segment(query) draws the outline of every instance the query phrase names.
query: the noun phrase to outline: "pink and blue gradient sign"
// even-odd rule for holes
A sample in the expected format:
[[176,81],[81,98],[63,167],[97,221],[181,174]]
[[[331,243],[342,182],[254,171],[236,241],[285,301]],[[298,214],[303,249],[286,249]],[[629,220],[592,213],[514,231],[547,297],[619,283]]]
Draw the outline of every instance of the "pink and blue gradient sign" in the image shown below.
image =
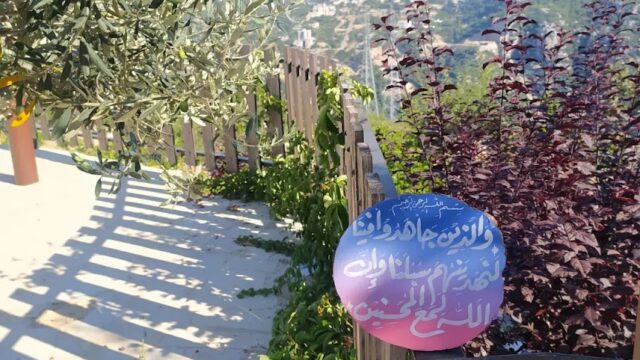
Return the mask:
[[370,333],[386,342],[412,350],[433,351],[455,348],[476,337],[497,317],[503,298],[503,282],[502,275],[505,265],[505,250],[500,231],[483,212],[451,197],[435,194],[407,195],[381,202],[363,212],[349,227],[340,240],[334,262],[334,282],[342,302],[356,322]]

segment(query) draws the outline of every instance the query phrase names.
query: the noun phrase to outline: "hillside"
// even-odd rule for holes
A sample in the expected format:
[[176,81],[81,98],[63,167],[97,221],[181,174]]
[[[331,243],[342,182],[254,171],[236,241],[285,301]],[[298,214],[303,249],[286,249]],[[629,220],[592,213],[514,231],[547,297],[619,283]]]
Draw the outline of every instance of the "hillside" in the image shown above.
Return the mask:
[[[372,80],[366,81],[367,49],[371,49],[371,41],[376,38],[370,25],[381,17],[408,4],[410,0],[308,0],[295,9],[289,21],[280,28],[285,30],[280,39],[282,44],[311,48],[334,58],[353,69],[360,78],[371,86]],[[498,49],[497,43],[481,36],[482,31],[491,26],[492,17],[500,15],[503,10],[503,2],[496,0],[433,0],[429,2],[433,10],[435,32],[443,42],[455,49],[454,73],[470,62],[476,62],[476,57],[486,52],[497,53]],[[578,29],[589,15],[583,6],[589,0],[530,0],[534,4],[527,9],[527,15],[537,20],[540,25],[547,29],[552,28]],[[372,68],[377,89],[383,88],[386,82],[376,68],[374,59]],[[640,44],[640,34],[630,34],[633,44]],[[370,57],[376,57],[376,48],[368,52]]]

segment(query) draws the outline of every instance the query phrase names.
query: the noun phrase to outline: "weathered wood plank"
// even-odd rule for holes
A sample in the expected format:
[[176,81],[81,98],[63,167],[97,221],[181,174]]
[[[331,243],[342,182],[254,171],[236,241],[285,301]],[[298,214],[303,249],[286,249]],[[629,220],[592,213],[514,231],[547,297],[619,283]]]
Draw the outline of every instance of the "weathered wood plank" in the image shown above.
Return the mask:
[[305,111],[303,97],[304,99],[304,74],[305,70],[302,64],[303,52],[298,49],[293,49],[293,54],[294,74],[292,92],[294,104],[294,111],[293,116],[294,120],[297,125],[299,130],[304,133],[306,138],[309,139],[306,127],[304,112]]
[[314,131],[317,123],[318,114],[319,114],[317,102],[317,90],[318,80],[320,68],[318,62],[318,55],[311,53],[308,58],[309,64],[308,94],[310,105],[310,116],[312,124],[312,131]]
[[106,131],[101,121],[97,121],[96,124],[97,129],[98,147],[101,151],[107,151],[108,149],[108,141]]
[[207,123],[202,129],[203,142],[204,150],[205,162],[205,166],[207,170],[212,171],[216,169],[215,145],[214,142],[214,129],[212,123]]
[[330,64],[328,58],[324,56],[318,56],[318,65],[321,71],[322,70],[330,70]]
[[[376,166],[382,171],[388,173],[384,159],[376,161],[375,156],[382,156],[376,140],[368,124],[355,107],[347,86],[343,84],[343,90],[342,101],[345,114],[343,124],[346,135],[346,141],[342,159],[342,164],[348,180],[346,192],[349,205],[348,210],[352,222],[362,211],[377,202],[384,200],[387,193],[392,197],[396,195],[395,188],[392,183],[393,190],[385,191],[385,187],[379,176],[375,174]],[[386,343],[376,338],[356,325],[355,337],[357,360],[400,360],[405,358],[407,350]]]
[[354,189],[352,185],[354,181],[353,163],[352,159],[355,151],[354,146],[355,142],[353,134],[352,124],[350,120],[350,115],[348,111],[344,111],[344,119],[343,119],[345,134],[345,143],[343,159],[344,163],[343,164],[344,173],[347,177],[347,183],[345,191],[346,193],[349,218],[350,222],[354,222],[356,215],[356,210],[355,206],[356,202],[354,199],[357,198],[353,193]]
[[[259,157],[258,140],[257,129],[258,125],[257,123],[258,119],[256,118],[257,114],[257,103],[254,88],[250,87],[244,95],[247,103],[247,118],[248,118],[245,142],[247,147],[248,163],[250,171],[256,171],[259,167]],[[240,51],[240,55],[248,55],[251,51],[251,47],[245,44]]]
[[294,48],[289,48],[288,51],[290,71],[287,86],[288,92],[289,114],[289,118],[293,125],[295,125],[301,131],[301,124],[297,118],[298,111],[297,104],[297,93],[299,89],[298,84],[298,69],[296,56],[297,52]]
[[369,334],[371,351],[370,349],[370,359],[375,360],[380,360],[378,350],[380,342],[381,341],[373,336],[374,335]]
[[83,127],[82,130],[83,144],[85,149],[92,149],[93,147],[92,130],[91,128]]
[[[267,111],[269,119],[268,124],[268,134],[271,139],[281,140],[284,134],[284,129],[282,109],[275,107],[269,107]],[[266,86],[269,95],[281,101],[281,88],[280,77],[277,75],[268,75],[266,78]],[[278,156],[285,156],[285,148],[284,143],[278,141],[271,149],[271,153],[274,158]],[[265,62],[270,63],[276,61],[276,55],[275,48],[265,51]],[[285,62],[285,72],[287,66]]]
[[372,359],[372,351],[373,349],[371,345],[371,335],[367,332],[363,330],[364,336],[365,352],[364,350],[365,359],[370,360],[368,359]]
[[633,354],[633,359],[636,360],[640,359],[640,302],[639,300],[638,305],[636,319],[635,341],[634,351]]
[[358,212],[361,213],[367,208],[368,188],[367,177],[371,172],[372,164],[371,153],[367,144],[361,142],[356,144],[357,148],[357,169],[358,177],[356,185],[358,188],[358,198],[360,199]]
[[119,152],[122,151],[123,151],[124,147],[123,139],[122,138],[119,131],[115,130],[114,129],[113,136],[113,141],[115,150]]
[[236,145],[236,130],[235,125],[228,125],[225,130],[224,135],[225,166],[227,173],[234,173],[238,172],[238,161]]
[[312,95],[316,90],[314,81],[310,66],[310,54],[304,51],[301,60],[301,65],[303,66],[302,79],[302,100],[303,112],[301,116],[304,118],[305,133],[310,143],[313,143],[316,118],[314,117],[315,111],[312,104]]
[[292,125],[297,126],[295,122],[295,114],[294,101],[294,94],[292,90],[294,86],[294,77],[295,67],[293,63],[293,57],[291,48],[287,47],[285,50],[285,63],[283,68],[285,81],[285,88],[287,104],[287,108],[288,124],[290,127]]
[[257,127],[258,127],[257,110],[256,96],[255,95],[254,89],[250,89],[245,95],[248,106],[247,115],[252,126],[248,129],[246,138],[248,157],[248,163],[250,171],[254,171],[258,170],[260,164],[259,155]]
[[357,324],[355,324],[354,329],[356,329],[356,335],[355,333],[354,343],[356,347],[356,360],[367,360],[366,357],[365,351],[367,347],[366,344],[366,332]]
[[175,135],[174,130],[172,124],[165,124],[162,130],[162,140],[163,146],[166,152],[167,160],[170,165],[177,165],[177,156],[175,142]]
[[68,137],[68,142],[69,146],[74,147],[74,148],[79,146],[78,140],[76,134],[72,134],[72,135]]
[[192,120],[182,121],[182,137],[184,145],[184,154],[185,164],[189,166],[196,166],[196,154],[194,137],[193,133],[193,129]]
[[[357,113],[355,108],[349,108],[350,115],[353,133],[353,137],[354,141],[353,145],[356,150],[354,155],[357,155],[357,144],[363,142],[363,136],[362,127],[357,120]],[[354,190],[356,205],[356,210],[357,212],[355,216],[357,217],[362,210],[364,210],[364,203],[363,194],[359,193],[358,188],[358,183],[357,179],[352,185],[356,187]],[[358,159],[356,157],[352,157],[354,162],[352,165],[356,172],[356,179],[360,176],[364,176],[357,172],[357,163]]]

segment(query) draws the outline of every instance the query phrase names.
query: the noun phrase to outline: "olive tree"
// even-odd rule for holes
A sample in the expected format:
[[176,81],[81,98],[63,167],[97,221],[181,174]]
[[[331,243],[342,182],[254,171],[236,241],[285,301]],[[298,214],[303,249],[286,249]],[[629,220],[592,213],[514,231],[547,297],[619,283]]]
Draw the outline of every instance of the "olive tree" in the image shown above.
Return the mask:
[[126,150],[120,153],[118,161],[102,162],[96,166],[80,161],[80,168],[89,172],[120,178],[127,175],[141,177],[140,164],[146,158],[138,151],[142,143],[146,149],[159,149],[162,129],[177,121],[192,121],[197,124],[211,123],[220,130],[243,119],[247,106],[244,94],[269,68],[262,60],[263,50],[277,22],[291,8],[290,0],[6,0],[0,3],[0,88],[9,88],[16,100],[17,113],[28,114],[35,109],[41,108],[50,114],[53,137],[58,137],[84,126],[104,126],[118,132],[125,141]]

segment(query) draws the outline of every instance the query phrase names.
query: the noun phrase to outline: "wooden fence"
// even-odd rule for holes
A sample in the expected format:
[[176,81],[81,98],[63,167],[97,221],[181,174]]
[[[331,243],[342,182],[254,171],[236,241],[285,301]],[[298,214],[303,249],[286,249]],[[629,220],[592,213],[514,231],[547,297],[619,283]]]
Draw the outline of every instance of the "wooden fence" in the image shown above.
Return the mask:
[[[347,195],[349,216],[351,223],[365,209],[380,201],[397,196],[395,187],[373,132],[366,120],[358,110],[346,87],[343,85],[342,102],[344,113],[342,128],[346,135],[345,145],[341,152],[342,170],[347,177]],[[308,139],[312,141],[317,115],[317,79],[321,70],[336,66],[327,59],[299,49],[286,48],[284,71],[290,117],[300,130],[304,132]],[[358,360],[393,360],[404,359],[406,350],[390,345],[372,336],[356,324],[354,338]]]
[[[347,176],[347,196],[350,221],[354,221],[360,213],[377,202],[397,196],[397,192],[372,129],[348,92],[347,87],[343,85],[342,102],[345,114],[341,126],[346,135],[345,145],[341,151],[342,172]],[[295,126],[312,142],[318,113],[317,100],[317,82],[321,70],[329,70],[337,66],[329,59],[300,49],[286,48],[282,67],[287,103],[288,121],[284,121],[282,112],[275,109],[268,109],[268,133],[272,135],[283,135],[286,126]],[[172,164],[177,163],[178,156],[182,156],[186,165],[196,165],[197,156],[203,156],[205,166],[211,170],[216,168],[218,160],[224,160],[226,170],[231,173],[238,172],[241,163],[246,163],[249,169],[256,169],[266,162],[260,159],[256,146],[258,140],[255,130],[246,134],[247,151],[243,157],[238,154],[236,127],[231,125],[216,138],[212,125],[194,127],[189,121],[182,125],[181,133],[183,148],[177,147],[173,126],[164,127],[163,137],[167,160]],[[432,353],[415,353],[386,343],[372,336],[356,325],[354,336],[358,360],[403,360],[408,355],[417,360],[462,358],[462,352],[458,350]],[[84,148],[93,148],[96,144],[100,150],[108,150],[110,141],[115,150],[122,149],[122,140],[117,133],[108,134],[103,126],[98,126],[98,132],[83,128],[80,135],[68,138],[69,146],[79,146],[79,137]],[[269,76],[266,82],[269,94],[279,99],[283,96],[280,76]],[[246,95],[249,106],[247,115],[254,116],[257,111],[256,95],[250,91]],[[546,359],[577,358],[555,354],[524,355],[518,358]],[[43,117],[37,120],[44,139],[51,139],[47,119]],[[640,329],[636,329],[634,360],[640,360]],[[273,156],[284,154],[286,149],[282,143],[270,149]],[[202,137],[202,148],[196,148],[196,137]],[[494,359],[510,359],[514,356],[502,357],[498,356]],[[275,59],[272,53],[267,60]]]
[[[235,125],[231,125],[216,136],[214,126],[208,122],[205,126],[195,126],[189,121],[179,124],[182,146],[177,146],[176,127],[167,124],[162,130],[162,142],[166,161],[172,165],[177,164],[180,157],[188,165],[195,166],[198,162],[198,157],[202,157],[202,162],[208,170],[215,170],[220,164],[223,159],[226,172],[233,173],[239,171],[241,162],[245,164],[253,171],[263,164],[270,162],[260,158],[258,148],[258,139],[256,127],[245,133],[238,133]],[[97,148],[102,151],[113,150],[118,151],[123,149],[123,140],[117,131],[108,131],[101,123],[97,123],[95,128],[80,127],[79,133],[57,140],[60,145],[66,144],[72,147],[81,147],[87,149]],[[285,130],[282,112],[272,108],[266,109],[268,120],[267,133],[271,136],[282,136]],[[271,75],[266,78],[266,85],[268,94],[278,99],[282,98],[280,77],[276,75]],[[51,140],[50,122],[45,114],[41,114],[35,121],[35,127],[39,130],[44,140]],[[256,116],[258,109],[257,99],[254,91],[250,90],[245,96],[248,104],[248,118]],[[280,143],[273,146],[271,150],[271,155],[276,156],[284,153],[284,145]],[[266,51],[266,61],[270,63],[275,57],[275,51]],[[239,154],[239,147],[245,148],[244,154]],[[244,136],[242,142],[236,140]]]

